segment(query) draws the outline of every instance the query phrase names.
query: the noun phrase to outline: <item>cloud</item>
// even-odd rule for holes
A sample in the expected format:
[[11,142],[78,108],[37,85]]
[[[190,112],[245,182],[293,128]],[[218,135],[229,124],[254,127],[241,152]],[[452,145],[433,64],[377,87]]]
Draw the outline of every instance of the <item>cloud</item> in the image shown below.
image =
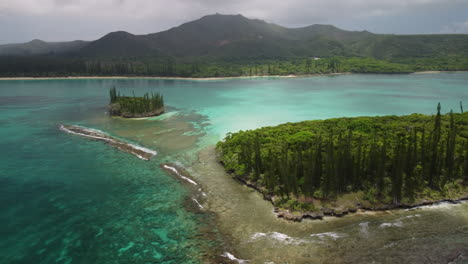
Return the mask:
[[[464,0],[320,0],[294,0],[282,1],[260,0],[139,0],[0,0],[0,32],[9,31],[10,36],[1,36],[0,42],[29,39],[33,36],[48,39],[61,39],[75,33],[77,38],[89,39],[114,30],[125,30],[135,33],[151,33],[166,29],[213,13],[234,14],[242,14],[251,18],[257,18],[289,27],[298,27],[316,23],[333,24],[344,28],[357,30],[368,29],[378,32],[387,33],[438,32],[444,30],[455,30],[455,22],[468,20],[466,13],[468,9],[468,1]],[[443,16],[443,21],[438,18],[441,10],[454,10]],[[15,26],[15,32],[6,28],[6,25]],[[51,30],[58,32],[53,38]],[[400,21],[409,21],[406,25]],[[451,15],[457,12],[461,14]]]
[[455,22],[451,24],[445,26],[441,29],[440,33],[458,34],[463,33],[468,33],[468,20],[464,21],[466,22],[458,22],[460,23]]
[[460,23],[459,28],[458,26],[459,31],[464,33],[468,33],[468,21],[467,19],[464,23]]
[[[235,13],[241,13],[267,19],[278,17],[293,19],[295,15],[323,18],[332,15],[345,15],[353,17],[377,16],[396,13],[403,9],[412,8],[423,5],[440,4],[447,4],[446,0],[334,0],[296,0],[282,1],[260,0],[174,0],[169,2],[165,0],[49,0],[1,0],[0,5],[0,10],[6,9],[15,14],[25,14],[40,15],[55,14],[93,16],[114,16],[138,19],[150,17],[166,17],[178,15],[192,17],[214,12]],[[451,0],[452,4],[462,0]]]

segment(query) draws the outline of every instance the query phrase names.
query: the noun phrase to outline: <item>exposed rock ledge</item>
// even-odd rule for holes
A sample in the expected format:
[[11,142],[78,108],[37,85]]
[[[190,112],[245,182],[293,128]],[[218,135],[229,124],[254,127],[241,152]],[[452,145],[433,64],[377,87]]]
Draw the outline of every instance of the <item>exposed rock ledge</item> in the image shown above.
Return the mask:
[[244,180],[244,179],[235,175],[233,177],[243,184],[254,189],[260,193],[261,193],[264,199],[271,202],[274,207],[274,211],[277,217],[290,221],[299,222],[304,219],[321,220],[326,216],[338,217],[342,217],[348,214],[360,211],[381,211],[401,209],[408,209],[433,205],[441,203],[446,203],[457,204],[464,201],[468,201],[468,196],[461,197],[457,199],[426,200],[424,200],[411,204],[396,204],[372,206],[363,205],[358,203],[353,208],[335,208],[321,207],[318,211],[310,212],[295,212],[287,209],[279,208],[275,203],[275,197],[267,194],[262,190],[262,188]]
[[126,112],[122,111],[120,105],[117,103],[113,103],[108,106],[108,108],[110,115],[115,116],[120,116],[126,118],[140,118],[147,117],[158,116],[164,113],[165,111],[165,107],[163,107],[156,109],[152,111],[139,113]]
[[141,159],[146,160],[150,159],[157,154],[157,152],[143,147],[125,142],[115,138],[99,130],[73,125],[60,125],[59,129],[63,131],[68,133],[85,137],[96,140],[103,141],[123,151],[134,155]]

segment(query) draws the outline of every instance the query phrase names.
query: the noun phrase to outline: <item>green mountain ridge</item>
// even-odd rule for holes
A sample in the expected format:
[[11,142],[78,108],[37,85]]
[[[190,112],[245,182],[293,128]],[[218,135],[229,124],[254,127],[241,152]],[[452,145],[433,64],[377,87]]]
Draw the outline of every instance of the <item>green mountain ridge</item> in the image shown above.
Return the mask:
[[235,59],[245,60],[260,59],[288,59],[296,57],[329,57],[333,56],[354,57],[369,57],[388,60],[404,58],[427,58],[445,56],[468,56],[468,35],[459,34],[429,35],[392,35],[376,34],[365,31],[351,31],[343,30],[331,25],[315,25],[299,28],[289,28],[256,19],[250,19],[240,15],[224,15],[217,14],[205,16],[195,21],[189,22],[162,32],[144,35],[136,35],[122,31],[112,32],[97,40],[89,42],[81,41],[49,43],[37,40],[22,44],[0,45],[0,55],[22,55],[55,54],[88,58],[128,58],[171,57],[189,61],[201,57],[224,60]]
[[53,55],[60,54],[64,54],[78,50],[82,48],[87,45],[89,41],[78,40],[66,42],[47,42],[37,39],[35,39],[29,42],[17,44],[8,44],[0,45],[0,55],[39,55],[48,54]]

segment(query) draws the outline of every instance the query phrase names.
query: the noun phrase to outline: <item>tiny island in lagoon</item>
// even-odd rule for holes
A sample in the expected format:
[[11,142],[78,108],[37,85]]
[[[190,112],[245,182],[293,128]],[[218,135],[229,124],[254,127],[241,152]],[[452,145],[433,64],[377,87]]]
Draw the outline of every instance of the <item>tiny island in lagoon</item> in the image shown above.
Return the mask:
[[121,95],[114,86],[109,92],[110,96],[109,113],[114,116],[119,116],[127,118],[138,118],[156,116],[163,114],[165,110],[163,95],[159,93],[146,93],[141,97],[136,97],[133,92],[133,96],[129,96]]

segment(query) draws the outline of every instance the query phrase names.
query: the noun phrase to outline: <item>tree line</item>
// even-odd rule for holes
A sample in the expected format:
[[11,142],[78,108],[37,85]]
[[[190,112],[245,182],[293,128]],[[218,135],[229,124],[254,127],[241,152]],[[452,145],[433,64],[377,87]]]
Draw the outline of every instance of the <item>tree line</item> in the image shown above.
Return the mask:
[[209,59],[198,58],[191,61],[183,60],[177,60],[173,58],[113,59],[92,59],[68,57],[50,56],[1,56],[0,61],[0,77],[51,77],[74,76],[147,76],[170,77],[225,77],[248,76],[283,75],[297,75],[320,74],[344,72],[367,73],[405,73],[428,70],[468,70],[468,58],[433,58],[403,59],[390,61],[356,57],[300,58],[252,60],[252,61],[229,58],[214,61]]
[[[164,99],[162,94],[158,93],[146,93],[141,97],[136,97],[134,91],[132,96],[126,96],[122,95],[113,86],[109,91],[111,109],[116,113],[113,114],[128,113],[137,114],[146,113],[159,110],[164,107]],[[118,105],[118,107],[111,108],[116,105]]]
[[468,183],[468,113],[441,115],[440,103],[437,108],[437,113],[434,117],[416,114],[408,116],[366,117],[333,119],[321,121],[308,121],[228,134],[224,141],[218,143],[217,148],[220,154],[220,159],[228,171],[265,189],[268,193],[281,196],[305,196],[319,198],[332,198],[344,193],[364,191],[368,199],[390,202],[397,204],[403,201],[412,201],[428,188],[437,192],[443,192],[447,184]]

